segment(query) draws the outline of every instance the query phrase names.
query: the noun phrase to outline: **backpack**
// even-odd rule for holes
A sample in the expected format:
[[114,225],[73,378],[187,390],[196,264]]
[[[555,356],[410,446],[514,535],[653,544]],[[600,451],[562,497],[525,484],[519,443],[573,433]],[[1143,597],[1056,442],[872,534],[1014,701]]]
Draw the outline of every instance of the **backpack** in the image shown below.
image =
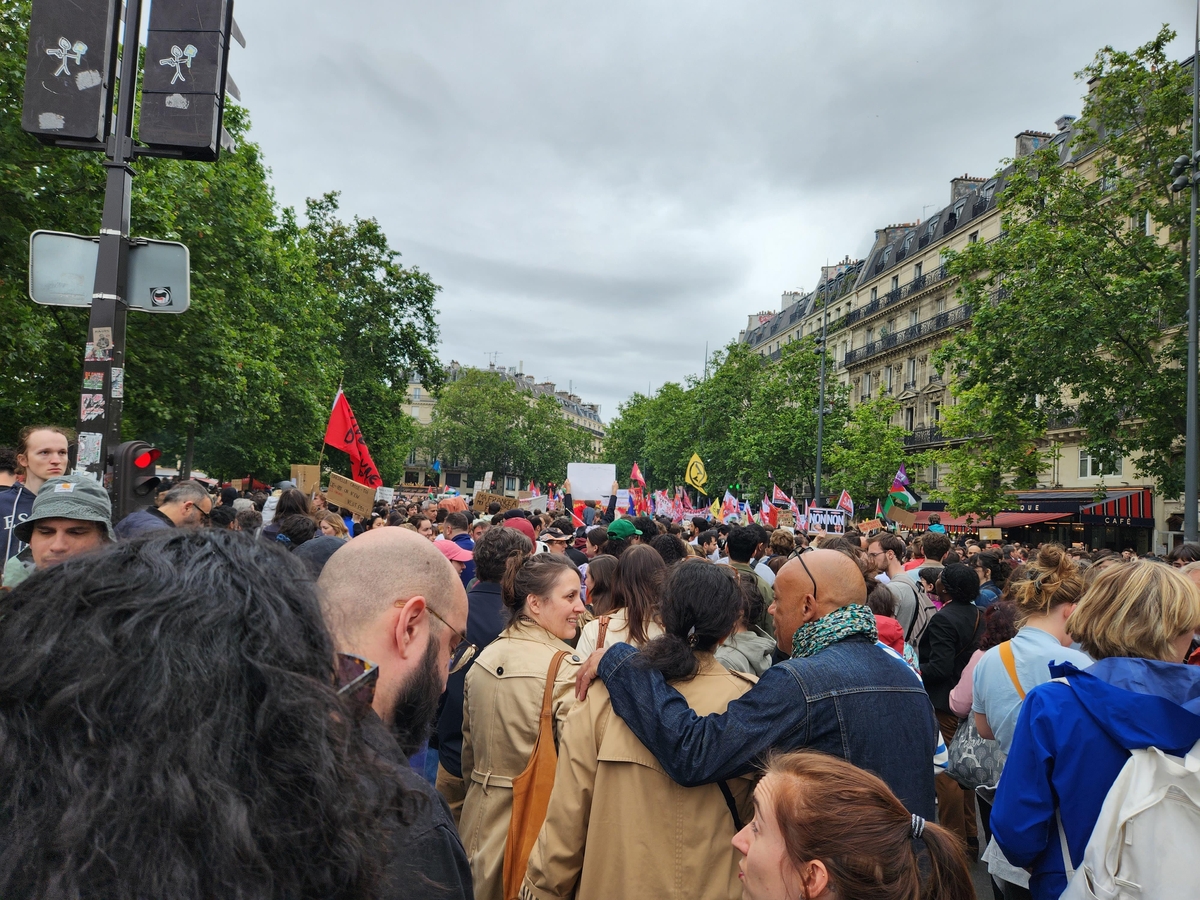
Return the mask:
[[897,578],[897,583],[907,584],[914,592],[916,599],[916,609],[904,637],[905,643],[917,648],[929,622],[937,611],[936,607],[928,596],[923,585],[918,578],[915,584],[904,577],[903,581]]
[[1200,740],[1183,759],[1168,755],[1154,747],[1134,750],[1108,792],[1078,870],[1073,868],[1061,815],[1056,815],[1068,886],[1060,900],[1136,900],[1179,900],[1196,897],[1195,873],[1191,864],[1200,841]]

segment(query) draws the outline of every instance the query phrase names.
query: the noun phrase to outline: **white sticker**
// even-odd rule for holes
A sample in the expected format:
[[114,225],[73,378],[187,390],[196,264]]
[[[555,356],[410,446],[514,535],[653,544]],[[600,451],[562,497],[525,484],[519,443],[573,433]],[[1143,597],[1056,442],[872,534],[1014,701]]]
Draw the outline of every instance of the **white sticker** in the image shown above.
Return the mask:
[[124,372],[123,367],[113,367],[111,370],[111,395],[113,399],[123,399],[123,394]]
[[85,432],[78,435],[77,466],[82,468],[100,463],[101,456],[102,434]]

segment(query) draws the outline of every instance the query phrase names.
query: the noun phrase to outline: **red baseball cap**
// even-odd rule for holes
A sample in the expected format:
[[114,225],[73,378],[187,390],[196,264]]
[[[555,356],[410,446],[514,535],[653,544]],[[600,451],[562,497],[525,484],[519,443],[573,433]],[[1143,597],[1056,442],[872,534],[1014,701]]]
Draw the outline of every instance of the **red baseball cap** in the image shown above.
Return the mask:
[[465,562],[473,561],[473,553],[449,539],[444,539],[433,543],[450,561]]

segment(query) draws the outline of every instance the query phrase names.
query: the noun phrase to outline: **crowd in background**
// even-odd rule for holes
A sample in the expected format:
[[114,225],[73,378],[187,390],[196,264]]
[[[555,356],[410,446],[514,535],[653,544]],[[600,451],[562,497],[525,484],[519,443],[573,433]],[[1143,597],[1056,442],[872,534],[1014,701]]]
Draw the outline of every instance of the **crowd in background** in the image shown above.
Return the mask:
[[[163,484],[152,504],[113,523],[108,494],[90,478],[68,474],[69,431],[37,425],[0,456],[0,505],[6,550],[0,631],[0,897],[406,897],[547,900],[554,898],[974,898],[972,866],[985,865],[995,897],[1058,898],[1090,854],[1107,795],[1132,756],[1149,747],[1182,759],[1200,739],[1199,667],[1200,546],[1183,544],[1166,560],[1049,544],[1036,547],[952,538],[935,522],[926,534],[804,534],[747,524],[620,515],[593,502],[556,512],[473,510],[459,496],[378,503],[369,516],[353,515],[286,482],[262,493],[185,481]],[[1187,859],[1159,841],[1160,867],[1188,871]]]

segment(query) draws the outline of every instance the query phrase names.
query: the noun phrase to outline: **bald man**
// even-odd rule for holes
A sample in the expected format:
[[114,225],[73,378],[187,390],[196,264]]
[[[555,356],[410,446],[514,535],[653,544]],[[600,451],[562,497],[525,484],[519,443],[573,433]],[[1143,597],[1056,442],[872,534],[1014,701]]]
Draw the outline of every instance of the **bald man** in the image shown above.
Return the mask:
[[883,778],[911,812],[933,821],[935,814],[934,749],[938,742],[938,725],[928,696],[910,667],[877,643],[873,616],[865,605],[866,585],[856,562],[838,550],[814,550],[792,558],[777,574],[772,607],[778,648],[792,657],[769,668],[754,687],[719,715],[697,716],[679,693],[667,685],[658,671],[627,664],[638,651],[621,642],[591,656],[579,676],[581,691],[594,673],[604,680],[614,708],[675,781],[685,786],[715,783],[752,771],[769,750],[815,749],[838,756]]
[[339,652],[359,656],[379,666],[371,706],[359,723],[364,742],[393,768],[406,791],[425,798],[404,824],[392,823],[394,852],[388,864],[387,883],[410,897],[471,898],[473,893],[469,862],[445,800],[407,762],[429,735],[450,671],[470,660],[474,648],[465,639],[468,599],[451,562],[429,541],[406,528],[374,529],[346,543],[327,560],[318,581],[323,614]]

